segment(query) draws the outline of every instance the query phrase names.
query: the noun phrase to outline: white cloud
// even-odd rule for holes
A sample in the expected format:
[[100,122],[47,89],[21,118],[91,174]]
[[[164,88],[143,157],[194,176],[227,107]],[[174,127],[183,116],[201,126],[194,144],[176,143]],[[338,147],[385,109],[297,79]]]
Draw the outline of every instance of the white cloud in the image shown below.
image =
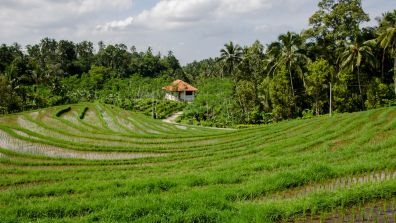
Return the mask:
[[98,24],[97,29],[102,30],[121,29],[123,29],[131,25],[134,20],[134,18],[133,17],[129,17],[124,20],[121,20],[109,22],[103,25],[99,25]]
[[43,38],[48,37],[58,39],[65,39],[77,41],[84,40],[93,40],[98,41],[95,37],[92,31],[97,23],[101,23],[110,15],[116,14],[132,8],[133,0],[40,0],[1,0],[0,19],[0,39],[5,43],[10,43],[17,42],[23,45],[36,43]]
[[123,29],[127,27],[124,25],[143,27],[153,29],[164,30],[178,28],[193,25],[200,23],[209,23],[214,21],[236,16],[243,14],[252,13],[265,8],[269,8],[271,5],[268,0],[247,0],[243,1],[237,0],[160,0],[153,8],[143,11],[135,17],[129,17],[123,20],[117,20],[109,22],[103,25],[98,25],[97,28],[103,31],[107,31],[111,29]]
[[0,14],[0,26],[6,26],[10,28],[14,26],[18,26],[38,28],[50,26],[52,24],[55,26],[69,25],[73,26],[76,20],[83,17],[91,15],[94,13],[105,12],[116,10],[124,9],[132,6],[132,0],[114,0],[110,1],[104,0],[63,0],[59,1],[51,0],[2,0],[2,8]]
[[249,0],[245,1],[237,0],[221,0],[220,3],[219,13],[223,12],[226,13],[247,13],[261,9],[271,7],[271,5],[270,1],[264,0]]
[[101,10],[116,9],[120,10],[121,9],[129,8],[133,5],[131,0],[110,0],[112,1],[106,0],[78,0],[76,1],[72,1],[72,5],[74,5],[78,7],[78,11],[81,13],[85,13],[95,11]]

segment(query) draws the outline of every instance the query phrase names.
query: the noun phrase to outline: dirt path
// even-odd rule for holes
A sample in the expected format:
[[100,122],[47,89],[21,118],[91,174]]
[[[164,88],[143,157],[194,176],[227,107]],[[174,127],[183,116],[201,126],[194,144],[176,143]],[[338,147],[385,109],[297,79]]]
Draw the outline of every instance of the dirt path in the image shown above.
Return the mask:
[[167,118],[163,120],[163,122],[170,123],[176,123],[176,119],[182,115],[183,113],[183,111],[181,111],[176,113],[175,113]]
[[[177,121],[175,120],[183,114],[183,111],[181,111],[176,113],[175,113],[167,118],[163,120],[163,122],[176,124],[180,124],[176,122]],[[206,128],[210,129],[227,130],[234,130],[236,129],[230,128],[225,128],[209,127],[203,127]],[[179,126],[177,127],[185,129],[185,126]]]
[[147,157],[154,157],[161,156],[161,154],[139,153],[115,152],[102,152],[82,151],[78,151],[65,149],[60,147],[42,144],[30,142],[18,139],[11,136],[5,132],[0,130],[0,147],[2,148],[11,150],[17,152],[48,156],[48,157],[69,158],[81,159],[94,160],[106,160],[133,159]]

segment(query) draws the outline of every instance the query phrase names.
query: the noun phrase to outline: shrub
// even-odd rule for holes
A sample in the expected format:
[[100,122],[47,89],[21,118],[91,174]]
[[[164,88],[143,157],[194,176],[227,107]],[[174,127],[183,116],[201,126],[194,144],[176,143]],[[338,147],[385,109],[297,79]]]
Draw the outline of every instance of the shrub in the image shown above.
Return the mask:
[[60,110],[56,113],[56,117],[59,117],[64,114],[70,111],[71,111],[71,107],[70,106],[68,107]]
[[89,108],[87,107],[86,106],[82,112],[79,117],[81,120],[84,119],[85,115]]

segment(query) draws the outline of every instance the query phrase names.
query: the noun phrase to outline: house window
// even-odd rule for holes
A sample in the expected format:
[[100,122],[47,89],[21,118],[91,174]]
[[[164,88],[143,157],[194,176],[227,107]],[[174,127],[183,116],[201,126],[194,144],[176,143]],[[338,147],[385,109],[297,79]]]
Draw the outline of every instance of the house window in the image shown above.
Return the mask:
[[186,93],[185,91],[186,95],[190,96],[194,94],[193,93],[192,91],[186,91]]

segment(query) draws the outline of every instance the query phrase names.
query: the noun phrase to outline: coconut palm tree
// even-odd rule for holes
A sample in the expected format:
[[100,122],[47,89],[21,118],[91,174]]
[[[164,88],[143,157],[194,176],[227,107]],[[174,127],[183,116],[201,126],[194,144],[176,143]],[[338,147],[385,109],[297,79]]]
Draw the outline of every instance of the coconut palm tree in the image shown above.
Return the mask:
[[278,52],[274,52],[278,54],[276,61],[275,67],[281,67],[282,65],[286,65],[287,71],[289,75],[290,83],[292,91],[293,97],[295,96],[294,86],[293,81],[293,71],[297,73],[305,83],[301,64],[302,66],[303,62],[309,61],[309,59],[302,51],[304,42],[302,37],[298,34],[292,32],[288,32],[285,34],[281,34],[278,38],[280,44],[280,48]]
[[[395,85],[395,95],[396,93],[396,10],[392,11],[394,12],[388,12],[384,14],[383,13],[383,17],[380,21],[380,25],[378,29],[378,36],[376,39],[376,41],[383,50],[384,50],[383,59],[382,63],[384,64],[385,53],[389,52],[391,56],[394,60],[394,65],[393,69],[394,75],[393,77]],[[382,68],[382,72],[383,74],[383,70]]]
[[352,72],[356,71],[357,73],[358,84],[360,96],[360,97],[362,101],[362,92],[361,83],[360,68],[363,61],[364,61],[369,64],[372,64],[374,58],[375,58],[372,52],[372,48],[370,46],[367,42],[362,43],[359,39],[360,38],[355,38],[355,41],[354,41],[350,43],[344,43],[344,47],[343,51],[340,56],[341,61],[344,61],[341,63],[341,67],[350,69]]
[[268,76],[272,77],[273,76],[278,64],[277,62],[279,57],[281,53],[281,49],[282,47],[280,42],[276,41],[268,45],[267,44],[267,49],[264,58],[264,69],[267,75]]
[[238,44],[234,44],[231,40],[229,43],[224,45],[225,48],[220,50],[221,55],[220,56],[219,60],[224,62],[223,63],[223,72],[227,75],[232,76],[234,71],[234,70],[239,63],[242,59],[243,55],[243,49]]

